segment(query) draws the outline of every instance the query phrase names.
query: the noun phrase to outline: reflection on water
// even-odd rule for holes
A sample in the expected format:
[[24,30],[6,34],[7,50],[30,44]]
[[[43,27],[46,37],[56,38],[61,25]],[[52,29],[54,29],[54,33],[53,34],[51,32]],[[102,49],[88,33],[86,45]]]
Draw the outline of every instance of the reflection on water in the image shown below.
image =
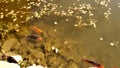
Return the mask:
[[[112,1],[108,0],[83,0],[85,1],[77,0],[68,0],[70,1],[62,0],[37,0],[33,1],[27,0],[20,0],[16,1],[12,0],[0,0],[0,33],[1,43],[5,41],[9,37],[9,33],[13,32],[17,32],[19,36],[22,31],[20,30],[24,27],[28,31],[22,34],[26,36],[31,34],[35,34],[30,28],[30,26],[35,26],[41,28],[43,31],[43,35],[45,39],[46,43],[44,44],[50,44],[46,48],[50,49],[51,46],[57,47],[59,50],[59,56],[63,57],[63,59],[68,61],[72,59],[75,63],[73,63],[73,64],[69,62],[68,64],[68,68],[75,67],[76,68],[87,68],[91,65],[81,62],[81,58],[87,58],[93,60],[95,60],[99,62],[105,66],[105,68],[111,68],[115,66],[120,68],[119,56],[120,58],[119,50],[120,52],[120,35],[119,37],[120,29],[120,22],[119,18],[120,14],[120,10],[119,5],[120,7],[120,2],[117,0]],[[51,61],[49,61],[47,66],[51,65],[51,68],[55,68],[57,63],[50,64]],[[58,64],[59,67],[66,67],[67,64],[66,63],[60,65]],[[61,59],[59,63],[63,61]],[[73,66],[70,67],[70,63]],[[40,43],[36,44],[39,45],[42,43],[38,44]],[[39,35],[40,34],[36,35],[39,36]]]

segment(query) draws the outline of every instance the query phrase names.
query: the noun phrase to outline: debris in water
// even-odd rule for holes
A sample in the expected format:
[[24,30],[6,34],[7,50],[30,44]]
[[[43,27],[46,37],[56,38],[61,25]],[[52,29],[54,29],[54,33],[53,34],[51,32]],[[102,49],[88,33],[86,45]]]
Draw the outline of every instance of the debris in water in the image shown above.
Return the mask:
[[54,23],[55,25],[59,23],[55,21]]
[[101,40],[103,40],[103,38],[98,38]]
[[111,42],[110,45],[112,46],[119,47],[119,41],[115,41],[117,42]]
[[58,30],[54,29],[55,32]]
[[117,4],[120,9],[120,3]]
[[111,42],[110,45],[112,46],[116,45],[115,44]]

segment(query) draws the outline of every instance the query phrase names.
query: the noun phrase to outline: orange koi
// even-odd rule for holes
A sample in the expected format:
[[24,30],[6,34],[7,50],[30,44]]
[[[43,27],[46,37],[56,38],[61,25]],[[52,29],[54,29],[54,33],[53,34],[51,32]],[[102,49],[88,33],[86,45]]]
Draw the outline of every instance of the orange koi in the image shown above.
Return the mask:
[[88,63],[98,68],[104,68],[104,66],[96,62],[91,60],[83,59],[83,61]]
[[43,31],[42,30],[35,26],[31,26],[32,30],[36,32],[37,33],[42,33]]

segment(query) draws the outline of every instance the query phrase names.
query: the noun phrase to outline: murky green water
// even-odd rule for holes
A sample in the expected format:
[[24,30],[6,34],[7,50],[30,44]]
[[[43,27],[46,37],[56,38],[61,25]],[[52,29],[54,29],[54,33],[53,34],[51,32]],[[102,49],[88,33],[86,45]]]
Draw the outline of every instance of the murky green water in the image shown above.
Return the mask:
[[[68,0],[70,1],[62,0],[55,0],[48,2],[40,2],[44,4],[37,7],[33,4],[35,3],[33,2],[37,3],[37,0],[36,1],[32,1],[33,3],[30,4],[35,6],[31,8],[29,7],[30,5],[28,5],[30,1],[28,0],[27,2],[23,1],[17,2],[17,1],[9,3],[10,6],[7,5],[7,4],[1,3],[0,7],[2,7],[0,11],[1,13],[1,17],[0,21],[4,23],[7,22],[15,24],[19,24],[21,26],[25,26],[25,29],[28,29],[29,32],[23,35],[25,35],[25,36],[33,34],[33,35],[37,35],[33,32],[34,33],[31,33],[32,31],[30,27],[32,25],[36,26],[42,29],[45,40],[43,39],[45,41],[50,42],[50,46],[54,46],[54,47],[58,48],[60,55],[64,57],[62,59],[66,60],[69,62],[69,60],[72,60],[74,65],[72,66],[68,65],[73,63],[68,63],[68,64],[64,63],[61,60],[57,60],[60,62],[58,63],[62,62],[60,65],[59,63],[58,66],[56,62],[55,62],[51,64],[51,68],[57,68],[55,67],[66,68],[87,68],[91,66],[91,65],[88,64],[80,61],[82,58],[86,58],[92,60],[94,60],[100,63],[106,67],[104,68],[112,68],[115,66],[118,68],[120,67],[120,60],[119,62],[120,53],[119,55],[120,49],[120,35],[119,37],[120,29],[120,18],[119,20],[120,13],[120,9],[118,4],[120,1],[116,0],[110,2],[106,2],[108,6],[106,7],[103,5],[95,3],[94,0],[88,0],[84,1],[78,0]],[[108,11],[106,10],[110,10],[110,16],[109,16],[106,18],[105,19],[104,13]],[[51,9],[45,10],[44,3],[46,6],[49,2],[50,4],[50,6],[46,7]],[[11,14],[7,14],[7,13],[12,10],[14,10],[13,14],[11,11]],[[28,8],[25,8],[21,6],[27,5]],[[104,0],[95,0],[99,2],[104,1]],[[16,2],[19,6],[14,7]],[[34,43],[37,45],[41,45],[41,43]],[[88,15],[92,13],[88,13],[91,12],[94,14],[90,16]],[[76,7],[82,7],[80,8],[73,9]],[[84,7],[84,6],[88,5],[88,8]],[[2,14],[5,14],[3,17],[2,18]],[[16,14],[17,13],[14,18],[14,13]],[[84,11],[88,11],[86,12],[84,14]],[[35,13],[38,12],[39,12],[40,10],[40,13]],[[82,19],[80,18],[81,16],[82,18]],[[8,11],[7,9],[8,7]],[[13,19],[12,17],[13,15]]]

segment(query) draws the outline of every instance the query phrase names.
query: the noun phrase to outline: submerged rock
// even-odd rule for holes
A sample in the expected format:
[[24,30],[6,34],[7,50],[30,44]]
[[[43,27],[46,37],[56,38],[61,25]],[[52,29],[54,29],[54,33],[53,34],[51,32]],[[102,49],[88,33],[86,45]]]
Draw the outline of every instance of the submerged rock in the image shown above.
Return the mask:
[[77,64],[73,62],[72,62],[68,64],[66,68],[78,68]]
[[20,68],[20,66],[18,64],[6,62],[7,61],[0,61],[0,68]]
[[19,43],[17,39],[13,38],[6,40],[3,45],[2,48],[6,51],[4,52],[9,52],[11,48]]
[[17,63],[19,63],[20,64],[23,60],[21,56],[19,55],[15,55],[11,56],[8,56],[7,59],[8,62]]
[[48,67],[44,67],[40,65],[36,65],[34,64],[31,66],[25,67],[28,68],[46,68]]

